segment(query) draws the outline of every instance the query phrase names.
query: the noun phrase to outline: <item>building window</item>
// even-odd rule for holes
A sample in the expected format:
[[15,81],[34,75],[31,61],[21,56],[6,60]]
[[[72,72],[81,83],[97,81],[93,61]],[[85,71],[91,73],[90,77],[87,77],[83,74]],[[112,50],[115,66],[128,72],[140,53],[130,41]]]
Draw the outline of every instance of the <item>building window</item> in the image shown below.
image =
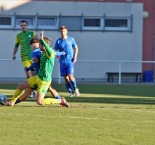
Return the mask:
[[34,18],[33,16],[16,16],[15,19],[15,24],[16,28],[20,28],[20,24],[21,20],[26,20],[28,23],[28,27],[30,28],[34,28],[35,27]]
[[0,16],[0,28],[11,28],[12,26],[12,17],[10,16],[11,17],[7,16]]
[[131,31],[131,18],[105,18],[104,23],[105,21],[104,26],[105,30],[113,30],[111,31],[115,30],[118,31],[116,30],[127,31]]
[[103,29],[103,19],[99,18],[83,18],[83,25],[82,23],[83,27],[83,30],[99,30]]
[[11,17],[0,17],[0,25],[11,25]]
[[100,27],[101,22],[100,21],[102,20],[98,19],[84,19],[84,27]]
[[39,30],[39,28],[42,29],[40,28],[48,29],[57,28],[57,17],[45,17],[41,16],[43,17],[38,17],[37,22],[37,26]]
[[69,29],[70,30],[81,30],[82,18],[81,16],[60,16],[59,21],[60,27],[62,25],[66,25]]

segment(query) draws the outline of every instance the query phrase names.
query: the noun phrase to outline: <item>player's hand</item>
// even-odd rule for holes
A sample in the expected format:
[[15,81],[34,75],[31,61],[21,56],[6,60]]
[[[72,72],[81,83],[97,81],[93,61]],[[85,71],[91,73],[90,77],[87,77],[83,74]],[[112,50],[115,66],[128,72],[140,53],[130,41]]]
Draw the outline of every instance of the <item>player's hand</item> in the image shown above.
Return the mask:
[[74,58],[73,61],[73,63],[76,63],[77,59]]
[[15,60],[16,58],[16,56],[13,56],[12,59]]
[[34,62],[38,63],[39,61],[35,56],[33,59]]
[[45,31],[41,31],[40,35],[40,39],[43,40],[44,32]]

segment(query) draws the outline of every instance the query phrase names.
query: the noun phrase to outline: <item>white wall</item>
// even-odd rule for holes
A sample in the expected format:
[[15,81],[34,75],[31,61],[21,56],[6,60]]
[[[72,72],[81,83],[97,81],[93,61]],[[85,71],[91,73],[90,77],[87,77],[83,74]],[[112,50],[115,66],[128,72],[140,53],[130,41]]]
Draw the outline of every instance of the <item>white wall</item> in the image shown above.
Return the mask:
[[[1,14],[9,14],[13,15],[15,11],[17,15],[35,15],[37,12],[40,15],[60,15],[60,13],[63,15],[79,16],[82,14],[85,16],[102,16],[105,14],[108,16],[129,16],[133,15],[133,32],[115,32],[81,31],[70,31],[69,34],[75,38],[79,47],[79,53],[78,60],[99,60],[122,61],[142,61],[142,38],[143,20],[142,16],[143,8],[143,3],[118,3],[94,2],[90,3],[86,2],[37,2],[32,2],[25,3],[17,7],[10,8],[11,6],[6,10],[7,6],[7,3],[2,3],[1,6],[3,5],[3,9],[0,10]],[[118,64],[112,63],[105,63],[103,64],[99,63],[95,63],[77,62],[75,70],[77,78],[106,78],[106,71],[118,71]],[[12,53],[15,41],[15,35],[21,31],[7,30],[0,30],[0,37],[1,43],[0,50],[1,48],[0,58],[6,59],[10,59],[12,57]],[[8,61],[6,62],[0,62],[0,66],[4,64],[9,68],[6,69],[1,67],[0,74],[0,78],[20,78],[25,77],[24,71],[22,69],[20,62],[15,65],[13,62]],[[129,63],[123,66],[123,71],[141,71],[142,67],[139,63],[134,65]],[[56,39],[61,36],[58,31],[45,31],[46,35],[52,38],[51,46],[54,46]],[[58,67],[56,62],[56,68],[53,75],[54,79],[58,77]],[[19,2],[14,0],[14,4]],[[20,58],[18,52],[18,58]]]

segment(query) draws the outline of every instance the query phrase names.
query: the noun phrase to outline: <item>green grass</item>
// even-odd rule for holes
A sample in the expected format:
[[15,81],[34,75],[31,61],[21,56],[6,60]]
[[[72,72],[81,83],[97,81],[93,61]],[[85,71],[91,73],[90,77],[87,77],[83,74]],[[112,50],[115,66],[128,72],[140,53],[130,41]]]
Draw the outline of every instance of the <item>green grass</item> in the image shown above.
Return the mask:
[[[69,109],[58,105],[43,106],[39,106],[36,104],[34,99],[28,99],[27,101],[20,103],[14,107],[0,107],[0,129],[1,133],[0,138],[0,145],[154,145],[155,139],[155,85],[89,85],[83,84],[79,85],[81,96],[79,97],[69,98],[64,85],[55,84],[54,86],[62,96],[65,96],[72,106]],[[18,84],[0,84],[0,93],[6,94],[9,99],[14,92]],[[46,96],[51,96],[48,92]]]

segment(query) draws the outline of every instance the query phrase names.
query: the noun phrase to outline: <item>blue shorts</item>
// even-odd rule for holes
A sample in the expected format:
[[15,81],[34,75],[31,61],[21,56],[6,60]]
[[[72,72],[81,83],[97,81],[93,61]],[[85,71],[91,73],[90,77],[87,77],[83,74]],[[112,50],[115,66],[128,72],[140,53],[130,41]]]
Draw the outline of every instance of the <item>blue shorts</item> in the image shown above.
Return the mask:
[[60,62],[60,70],[61,76],[65,76],[69,74],[73,74],[74,72],[74,63],[72,62],[66,62],[64,63]]

